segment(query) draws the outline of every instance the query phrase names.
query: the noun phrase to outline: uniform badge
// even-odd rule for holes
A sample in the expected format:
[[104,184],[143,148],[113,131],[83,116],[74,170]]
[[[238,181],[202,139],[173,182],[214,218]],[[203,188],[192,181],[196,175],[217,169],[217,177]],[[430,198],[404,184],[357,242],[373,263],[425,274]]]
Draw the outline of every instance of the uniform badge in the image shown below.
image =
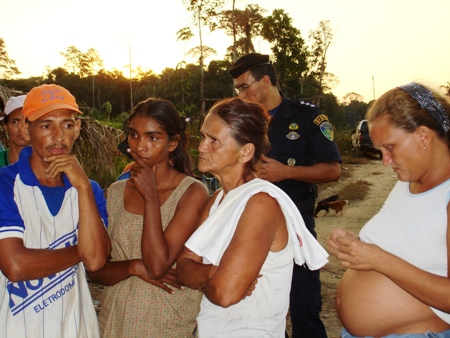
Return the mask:
[[327,121],[328,121],[328,117],[324,114],[320,114],[322,115],[318,115],[313,121],[313,123],[317,125],[318,127],[322,122]]
[[300,136],[297,132],[293,131],[289,132],[286,136],[289,140],[296,140],[301,137]]
[[287,161],[288,166],[294,166],[296,162],[297,161],[293,158],[289,158]]
[[298,124],[294,122],[292,122],[289,126],[289,130],[297,130],[298,128]]
[[318,126],[319,126],[321,132],[329,141],[333,141],[334,139],[334,132],[331,124],[328,120],[328,117],[324,114],[322,114],[318,116],[312,122]]
[[322,122],[319,127],[322,133],[329,141],[333,141],[334,139],[334,132],[331,123],[330,124],[327,120],[326,122]]

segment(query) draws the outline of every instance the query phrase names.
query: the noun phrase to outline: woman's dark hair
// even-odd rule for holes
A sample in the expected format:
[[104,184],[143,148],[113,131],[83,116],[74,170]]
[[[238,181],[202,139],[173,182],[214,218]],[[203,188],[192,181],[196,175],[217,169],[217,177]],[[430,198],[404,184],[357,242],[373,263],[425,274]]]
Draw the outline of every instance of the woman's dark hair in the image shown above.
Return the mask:
[[235,97],[222,100],[216,103],[207,114],[216,114],[225,122],[230,129],[232,138],[241,146],[250,143],[255,146],[255,152],[251,161],[247,163],[247,167],[244,175],[249,171],[255,171],[256,165],[269,146],[269,142],[267,133],[268,129],[268,111],[261,105],[239,97]]
[[191,158],[186,150],[187,142],[187,137],[185,133],[185,129],[186,123],[183,122],[177,111],[175,106],[169,101],[162,99],[149,98],[137,104],[130,116],[129,121],[131,122],[134,117],[138,116],[150,118],[156,121],[165,131],[168,135],[170,141],[176,136],[179,135],[180,139],[176,148],[169,156],[170,161],[174,168],[190,176],[192,176]]

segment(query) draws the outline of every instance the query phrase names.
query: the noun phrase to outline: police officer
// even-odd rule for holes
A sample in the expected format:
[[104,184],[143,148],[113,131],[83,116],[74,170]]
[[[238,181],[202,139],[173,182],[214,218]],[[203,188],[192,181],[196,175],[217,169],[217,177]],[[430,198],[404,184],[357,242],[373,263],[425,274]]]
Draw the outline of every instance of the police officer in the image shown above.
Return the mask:
[[[317,190],[315,184],[339,180],[341,158],[334,139],[333,129],[326,115],[317,107],[308,103],[288,98],[277,89],[277,75],[275,69],[269,60],[269,56],[256,53],[252,53],[243,56],[235,62],[228,71],[235,80],[235,87],[238,95],[251,101],[260,103],[267,108],[271,117],[268,134],[271,146],[266,156],[262,156],[263,162],[259,171],[259,177],[274,183],[288,194],[297,206],[303,217],[308,230],[316,237],[314,219],[313,215]],[[294,268],[290,298],[290,309],[293,332],[293,338],[300,337],[304,338],[327,337],[324,325],[320,318],[320,312],[322,307],[321,288],[319,270],[311,271],[307,267],[294,264]]]

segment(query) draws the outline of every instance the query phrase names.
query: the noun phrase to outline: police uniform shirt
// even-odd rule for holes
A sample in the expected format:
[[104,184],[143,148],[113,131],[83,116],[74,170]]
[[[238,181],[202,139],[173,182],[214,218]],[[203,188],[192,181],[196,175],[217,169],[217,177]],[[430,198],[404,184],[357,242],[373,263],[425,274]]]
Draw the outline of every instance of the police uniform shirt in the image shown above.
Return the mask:
[[[287,98],[283,94],[283,100],[276,113],[271,119],[268,134],[270,142],[270,150],[268,151],[267,156],[287,165],[298,166],[309,166],[317,163],[324,162],[342,161],[336,144],[334,141],[334,133],[331,124],[328,119],[319,108],[311,104],[304,102]],[[307,198],[311,188],[310,183],[293,180],[284,180],[284,181],[274,183],[288,194],[294,202]]]

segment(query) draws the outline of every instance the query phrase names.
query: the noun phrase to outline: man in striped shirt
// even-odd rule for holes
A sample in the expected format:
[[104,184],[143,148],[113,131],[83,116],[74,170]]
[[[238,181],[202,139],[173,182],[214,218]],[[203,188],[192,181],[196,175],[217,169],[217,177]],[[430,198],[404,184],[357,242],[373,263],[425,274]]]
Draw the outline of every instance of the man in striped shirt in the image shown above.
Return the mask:
[[99,337],[96,315],[85,276],[85,269],[94,271],[103,267],[110,252],[110,242],[106,231],[107,221],[106,205],[102,190],[97,183],[88,179],[75,156],[70,154],[73,144],[80,132],[80,121],[75,118],[80,113],[74,97],[65,88],[55,85],[42,85],[32,89],[25,99],[22,112],[26,123],[25,132],[30,138],[32,146],[22,149],[18,162],[0,169],[0,320],[0,337]]

